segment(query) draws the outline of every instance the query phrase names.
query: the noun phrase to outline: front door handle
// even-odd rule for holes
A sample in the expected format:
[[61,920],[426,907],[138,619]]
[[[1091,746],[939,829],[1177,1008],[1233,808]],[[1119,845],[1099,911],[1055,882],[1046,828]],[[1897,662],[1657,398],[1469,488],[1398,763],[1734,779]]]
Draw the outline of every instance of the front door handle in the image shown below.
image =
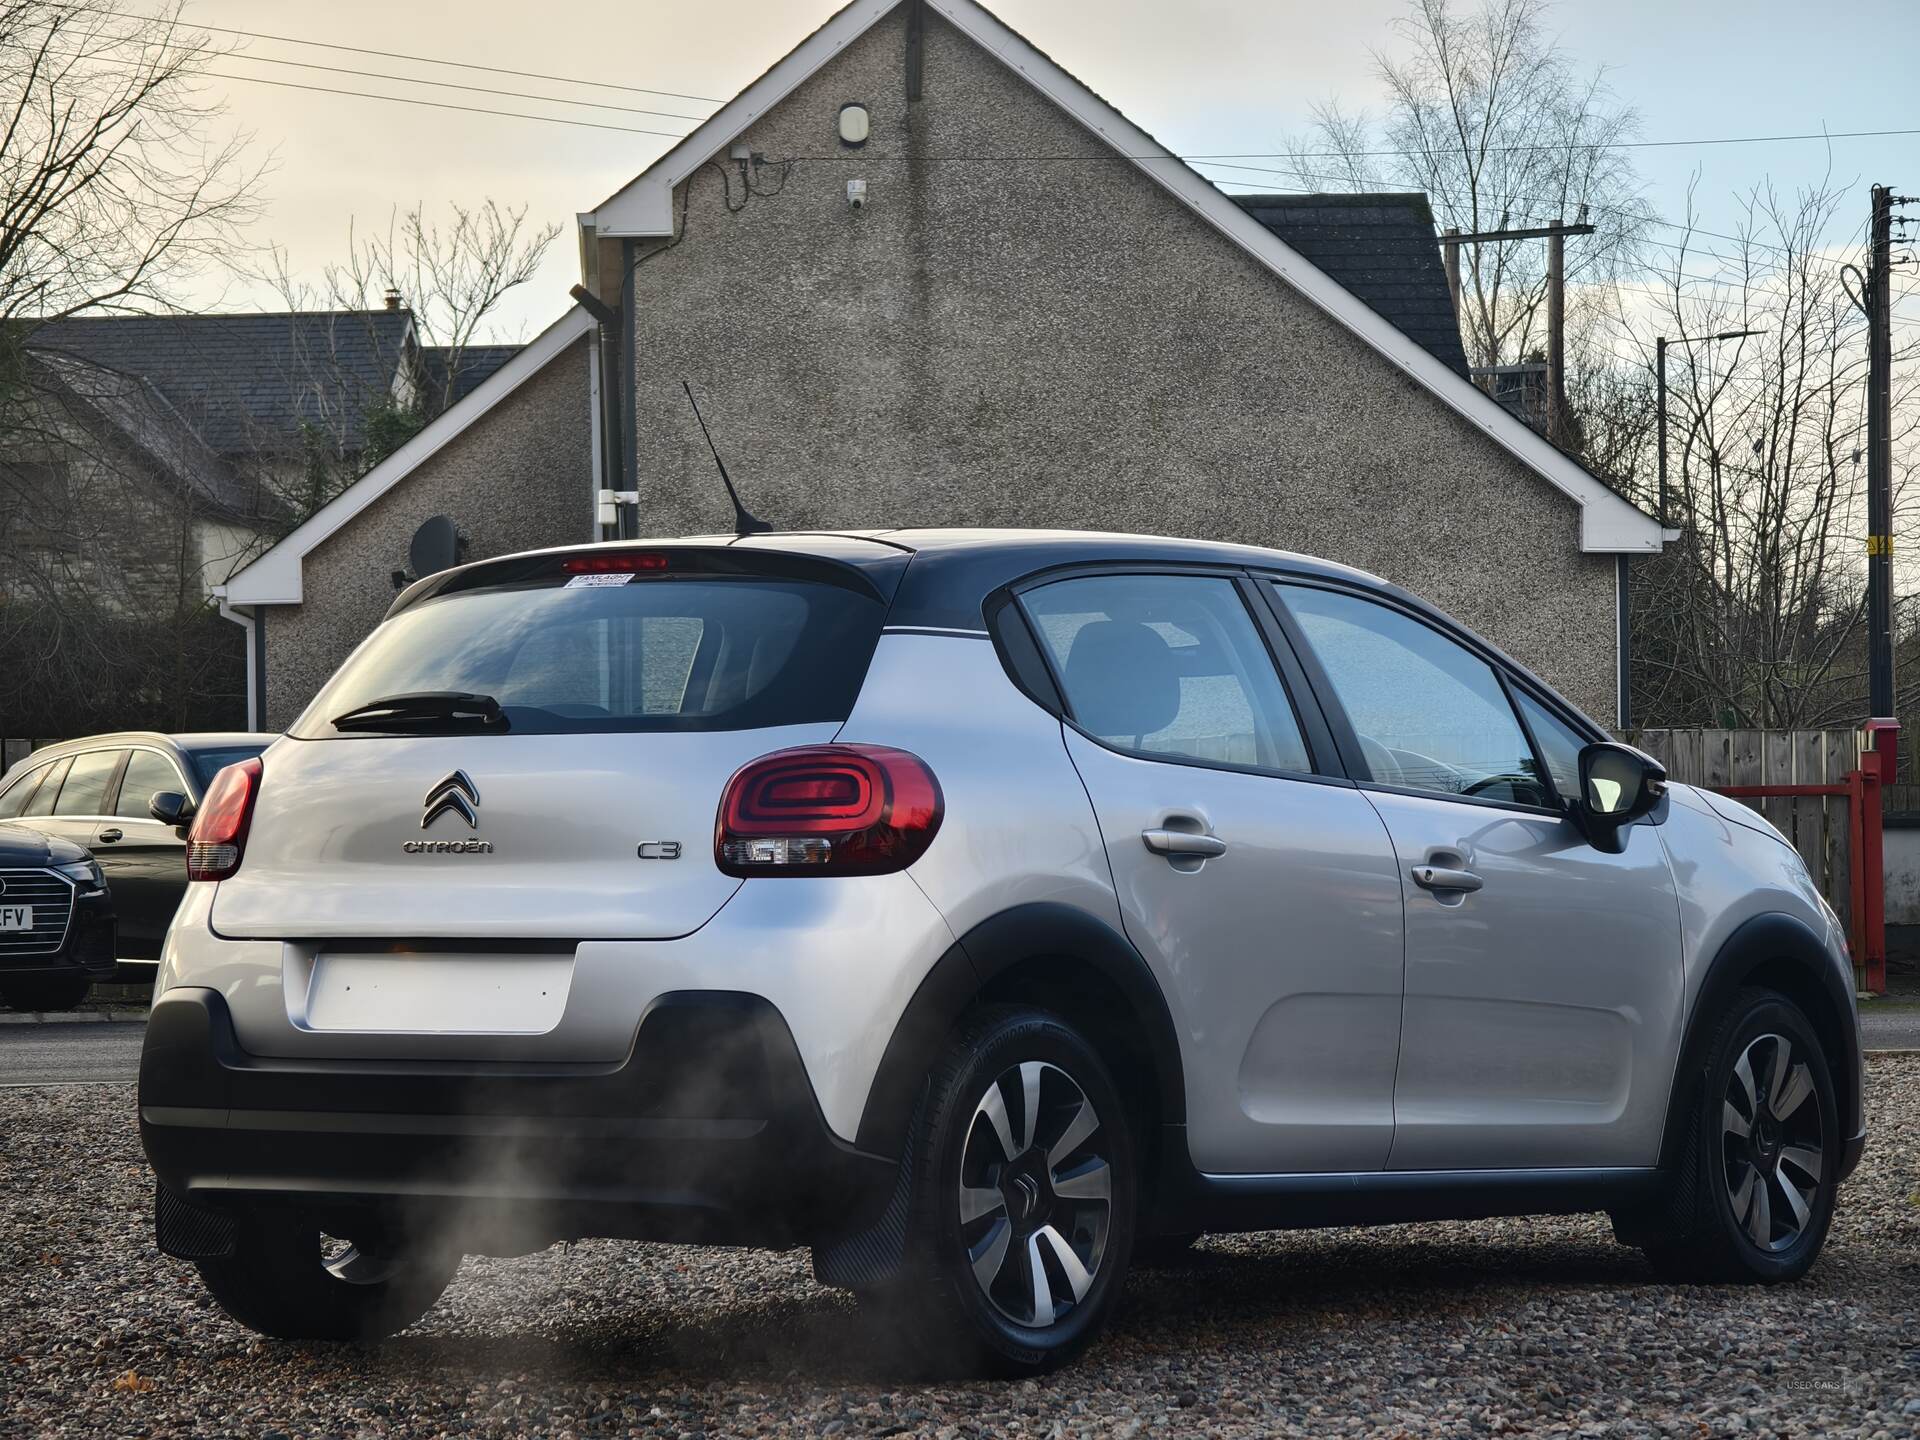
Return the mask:
[[1424,865],[1412,868],[1411,874],[1416,884],[1424,889],[1441,893],[1467,893],[1483,889],[1482,877],[1468,870]]
[[96,837],[98,842],[107,843],[116,842],[123,838],[123,830],[117,827],[102,829]]
[[1206,858],[1217,857],[1224,854],[1228,848],[1225,842],[1214,835],[1163,829],[1147,829],[1142,832],[1141,838],[1149,850],[1161,855]]

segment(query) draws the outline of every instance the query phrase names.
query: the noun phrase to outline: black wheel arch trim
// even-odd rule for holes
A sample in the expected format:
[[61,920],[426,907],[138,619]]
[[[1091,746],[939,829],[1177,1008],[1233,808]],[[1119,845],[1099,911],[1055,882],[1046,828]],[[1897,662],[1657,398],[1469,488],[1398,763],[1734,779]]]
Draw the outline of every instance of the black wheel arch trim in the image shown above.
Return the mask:
[[1828,1055],[1842,1135],[1838,1137],[1843,1155],[1842,1180],[1858,1160],[1862,1147],[1853,1143],[1864,1131],[1863,1062],[1859,1031],[1853,1016],[1851,992],[1821,939],[1803,920],[1783,912],[1766,912],[1747,919],[1729,935],[1713,958],[1688,1017],[1668,1103],[1659,1167],[1670,1174],[1678,1164],[1687,1129],[1686,1106],[1694,1095],[1694,1084],[1703,1078],[1709,1046],[1717,1021],[1740,988],[1765,965],[1785,960],[1817,985],[1833,1011],[1830,1017],[1808,1015],[1808,1021],[1827,1038],[1836,1040],[1839,1053]]
[[[1134,946],[1111,925],[1082,909],[1059,902],[1030,902],[1006,909],[968,930],[933,966],[909,1002],[888,1043],[869,1092],[854,1144],[867,1153],[896,1155],[902,1152],[914,1107],[935,1053],[960,1016],[1001,974],[1029,961],[1064,960],[1087,964],[1111,981],[1130,1009],[1156,1071],[1160,1115],[1165,1125],[1185,1128],[1184,1076],[1174,1023],[1158,982]],[[1183,1143],[1177,1160],[1187,1162]]]

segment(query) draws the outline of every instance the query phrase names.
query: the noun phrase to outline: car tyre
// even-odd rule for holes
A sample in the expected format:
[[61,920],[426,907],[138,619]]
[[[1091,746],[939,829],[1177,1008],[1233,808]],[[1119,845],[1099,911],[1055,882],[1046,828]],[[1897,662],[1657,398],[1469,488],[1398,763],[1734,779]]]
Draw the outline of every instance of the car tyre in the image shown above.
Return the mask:
[[84,975],[9,980],[0,991],[0,996],[9,1008],[24,1012],[72,1010],[85,1001],[91,989],[92,981]]
[[1047,1372],[1077,1355],[1101,1329],[1121,1289],[1133,1241],[1137,1177],[1132,1124],[1104,1063],[1088,1040],[1061,1018],[1031,1009],[992,1006],[965,1019],[935,1068],[918,1122],[905,1260],[897,1278],[866,1298],[900,1321],[925,1358],[941,1369],[1015,1377]]
[[1826,1056],[1809,1021],[1792,999],[1772,990],[1750,987],[1740,991],[1719,1022],[1686,1112],[1687,1133],[1666,1203],[1650,1214],[1615,1216],[1616,1234],[1643,1249],[1660,1274],[1678,1281],[1779,1284],[1801,1278],[1816,1260],[1830,1227],[1837,1193],[1840,1139],[1834,1088]]
[[459,1253],[419,1242],[364,1247],[324,1237],[318,1225],[287,1214],[259,1213],[239,1220],[233,1253],[229,1257],[195,1262],[207,1289],[230,1317],[257,1333],[283,1340],[375,1341],[403,1329],[423,1317],[444,1292],[459,1264]]

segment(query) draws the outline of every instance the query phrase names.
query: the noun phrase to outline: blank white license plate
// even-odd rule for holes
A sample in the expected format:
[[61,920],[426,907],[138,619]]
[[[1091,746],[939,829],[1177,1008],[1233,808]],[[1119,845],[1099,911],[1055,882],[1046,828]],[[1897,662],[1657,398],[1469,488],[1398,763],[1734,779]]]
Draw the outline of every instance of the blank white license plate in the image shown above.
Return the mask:
[[305,1026],[315,1031],[499,1034],[544,1034],[560,1023],[572,979],[573,956],[321,953],[315,960],[306,1001]]
[[33,907],[24,905],[0,905],[0,931],[13,931],[28,930],[33,927]]

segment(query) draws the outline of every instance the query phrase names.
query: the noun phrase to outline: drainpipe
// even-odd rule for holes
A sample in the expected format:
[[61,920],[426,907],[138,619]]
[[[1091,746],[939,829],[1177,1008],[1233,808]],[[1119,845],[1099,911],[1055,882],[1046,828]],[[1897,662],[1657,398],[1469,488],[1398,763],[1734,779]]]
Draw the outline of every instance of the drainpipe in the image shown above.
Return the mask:
[[265,675],[265,628],[259,624],[256,607],[231,605],[227,598],[225,585],[212,587],[221,617],[241,626],[246,632],[245,648],[246,654],[245,667],[247,686],[246,721],[248,730],[261,731],[264,727]]
[[[618,378],[622,373],[623,344],[620,329],[623,312],[600,297],[607,287],[602,283],[597,218],[591,211],[576,216],[580,242],[583,283],[572,286],[569,294],[595,321],[597,336],[589,369],[594,441],[594,540],[619,534],[618,496],[625,470],[623,459],[623,423]],[[622,242],[623,254],[629,242]]]

